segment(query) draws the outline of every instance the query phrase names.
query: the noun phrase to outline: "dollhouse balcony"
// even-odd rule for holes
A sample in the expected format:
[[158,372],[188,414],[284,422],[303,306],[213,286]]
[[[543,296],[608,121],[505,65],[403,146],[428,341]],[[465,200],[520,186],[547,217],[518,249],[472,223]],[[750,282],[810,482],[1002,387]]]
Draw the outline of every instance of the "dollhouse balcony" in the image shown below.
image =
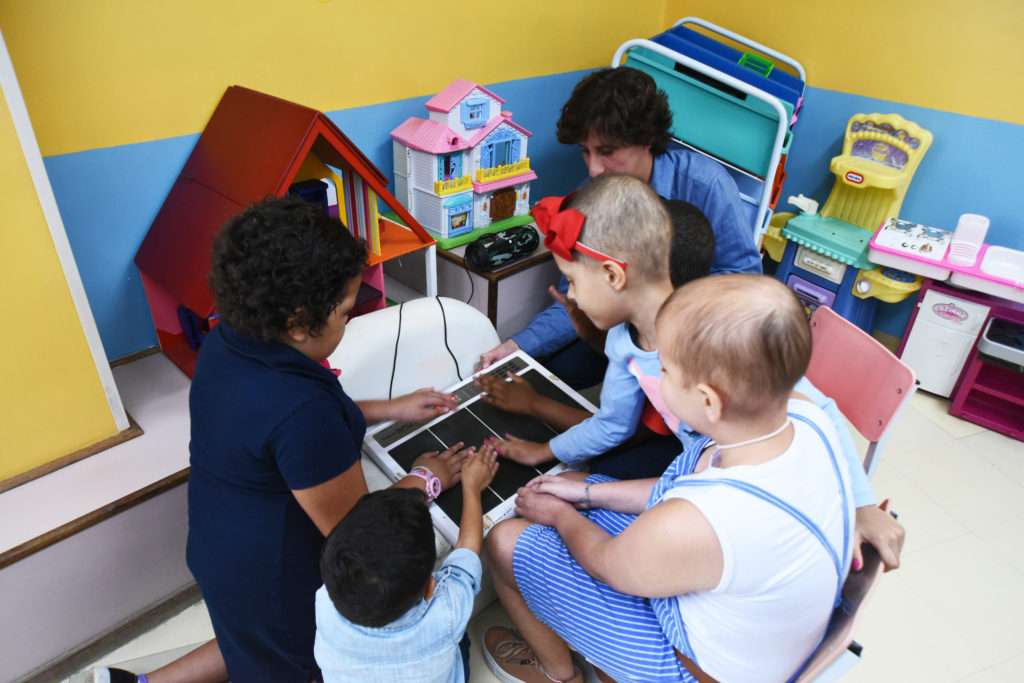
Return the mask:
[[524,174],[530,171],[529,157],[512,164],[508,164],[482,169],[476,170],[476,182],[481,183],[487,183]]
[[449,180],[439,181],[434,181],[434,193],[439,196],[444,196],[471,189],[472,187],[472,178],[469,174]]

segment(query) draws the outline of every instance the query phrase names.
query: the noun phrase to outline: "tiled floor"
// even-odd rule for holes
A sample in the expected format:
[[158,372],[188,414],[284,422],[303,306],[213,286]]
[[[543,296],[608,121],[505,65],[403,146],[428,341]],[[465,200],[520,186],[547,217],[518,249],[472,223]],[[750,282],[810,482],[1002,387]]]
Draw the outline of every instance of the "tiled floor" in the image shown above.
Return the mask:
[[[947,415],[948,401],[919,391],[894,428],[872,484],[879,498],[890,498],[908,532],[900,569],[884,576],[856,637],[865,647],[864,659],[844,679],[850,681],[898,681],[995,683],[1024,681],[1024,494],[1024,444]],[[212,632],[201,603],[102,659],[101,663],[124,662],[138,672],[177,653],[177,648],[207,640]],[[505,617],[497,603],[480,614],[471,625],[471,638],[479,644],[483,628]],[[474,651],[472,683],[489,683],[496,681]]]

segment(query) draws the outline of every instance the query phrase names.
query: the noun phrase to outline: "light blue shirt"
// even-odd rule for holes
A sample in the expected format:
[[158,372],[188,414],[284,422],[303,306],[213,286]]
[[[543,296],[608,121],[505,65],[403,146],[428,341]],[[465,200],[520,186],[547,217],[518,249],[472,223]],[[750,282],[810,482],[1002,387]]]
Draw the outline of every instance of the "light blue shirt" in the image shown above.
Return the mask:
[[[654,157],[650,185],[662,198],[687,200],[701,210],[708,219],[715,234],[716,244],[711,273],[747,272],[762,273],[760,255],[753,241],[753,228],[745,218],[738,188],[732,178],[721,165],[694,151],[676,147]],[[574,327],[564,307],[556,302],[535,316],[524,329],[510,337],[529,355],[539,357],[553,353],[577,339]],[[569,286],[563,276],[557,288],[565,295]]]
[[465,672],[459,645],[472,612],[474,596],[479,591],[482,572],[480,558],[467,548],[452,550],[434,576],[437,582],[430,600],[422,599],[411,609],[391,624],[378,628],[364,627],[348,621],[336,610],[324,586],[316,592],[316,616],[317,630],[314,647],[315,658],[322,671],[325,683],[464,683]]
[[[553,438],[548,445],[557,459],[568,464],[578,464],[621,444],[634,434],[644,406],[645,394],[640,382],[641,377],[656,378],[660,384],[661,365],[657,352],[644,350],[633,344],[627,324],[623,323],[609,330],[605,345],[605,353],[609,360],[601,390],[600,409],[596,414]],[[698,435],[685,424],[676,420],[669,424],[685,447]]]

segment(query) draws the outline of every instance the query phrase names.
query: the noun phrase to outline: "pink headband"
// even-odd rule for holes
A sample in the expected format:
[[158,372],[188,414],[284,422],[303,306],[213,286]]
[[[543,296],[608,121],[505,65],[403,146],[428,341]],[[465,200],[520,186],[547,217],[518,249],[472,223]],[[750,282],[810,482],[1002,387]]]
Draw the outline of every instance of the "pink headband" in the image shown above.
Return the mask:
[[541,232],[545,235],[544,244],[554,254],[566,260],[573,260],[572,250],[600,261],[611,261],[626,270],[627,264],[623,261],[577,241],[587,218],[583,214],[573,208],[565,208],[575,195],[574,193],[564,197],[545,197],[531,209],[531,214]]

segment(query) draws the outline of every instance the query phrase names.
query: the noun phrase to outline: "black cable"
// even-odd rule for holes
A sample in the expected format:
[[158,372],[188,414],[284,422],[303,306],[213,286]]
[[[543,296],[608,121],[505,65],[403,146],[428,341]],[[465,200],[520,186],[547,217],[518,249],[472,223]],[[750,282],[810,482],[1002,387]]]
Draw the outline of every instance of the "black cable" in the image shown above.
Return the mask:
[[465,256],[463,256],[463,266],[469,280],[470,288],[470,294],[465,303],[472,305],[471,302],[475,292],[475,286],[472,274]]
[[444,308],[439,296],[435,296],[435,298],[438,303],[441,310],[443,325],[444,344],[454,363],[457,375],[460,381],[463,379],[460,372],[458,362],[448,343],[447,328],[446,317]]
[[388,400],[391,400],[392,396],[393,384],[396,371],[399,342],[401,333],[402,313],[404,302],[399,304],[398,315],[398,327],[395,344],[393,362],[389,387]]

